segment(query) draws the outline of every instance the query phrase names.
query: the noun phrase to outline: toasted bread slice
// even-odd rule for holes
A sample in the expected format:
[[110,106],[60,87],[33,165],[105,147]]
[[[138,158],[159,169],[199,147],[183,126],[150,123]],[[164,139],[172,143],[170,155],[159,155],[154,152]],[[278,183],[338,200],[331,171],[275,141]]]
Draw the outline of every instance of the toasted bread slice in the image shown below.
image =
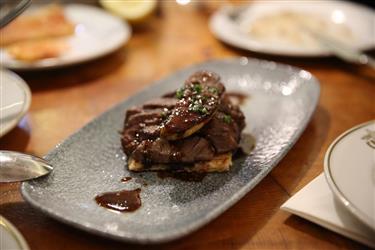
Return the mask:
[[188,166],[183,166],[177,170],[176,165],[162,164],[153,164],[155,165],[145,167],[142,163],[137,161],[130,157],[128,161],[128,166],[129,170],[134,171],[166,171],[170,170],[186,172],[199,172],[203,173],[208,172],[223,172],[228,171],[232,165],[232,153],[224,153],[226,154],[221,154],[214,157],[214,159],[207,161],[198,162]]

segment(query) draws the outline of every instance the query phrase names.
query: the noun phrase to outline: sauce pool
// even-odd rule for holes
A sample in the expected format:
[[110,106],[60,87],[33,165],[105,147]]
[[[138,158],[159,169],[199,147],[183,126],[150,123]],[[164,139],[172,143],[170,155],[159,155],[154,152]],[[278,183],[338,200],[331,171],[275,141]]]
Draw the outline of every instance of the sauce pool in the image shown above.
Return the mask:
[[95,197],[95,200],[99,206],[101,206],[111,210],[122,212],[131,212],[136,210],[141,206],[141,202],[140,195],[141,190],[142,189],[138,188],[134,190],[124,190],[115,192],[111,192],[100,194]]
[[132,177],[123,177],[121,180],[121,182],[126,182],[132,179]]

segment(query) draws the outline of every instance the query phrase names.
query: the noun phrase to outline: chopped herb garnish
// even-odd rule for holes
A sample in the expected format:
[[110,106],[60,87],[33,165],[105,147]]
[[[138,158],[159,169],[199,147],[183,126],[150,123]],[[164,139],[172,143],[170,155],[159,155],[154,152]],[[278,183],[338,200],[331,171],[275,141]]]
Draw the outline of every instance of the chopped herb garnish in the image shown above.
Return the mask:
[[226,115],[226,113],[223,117],[223,121],[228,124],[230,124],[232,121],[232,117],[230,115]]
[[214,94],[217,94],[218,93],[218,89],[215,87],[210,87],[209,86],[208,91]]
[[163,111],[161,114],[162,119],[165,119],[167,116],[167,112]]
[[186,89],[183,88],[181,88],[177,90],[176,93],[176,98],[178,99],[182,99],[184,95],[184,90]]
[[191,107],[191,111],[195,112],[199,112],[200,108],[201,108],[199,104],[196,104]]
[[208,112],[207,108],[202,105],[201,103],[197,102],[193,103],[193,104],[189,106],[189,110],[197,113],[204,114],[202,115],[208,114]]
[[203,114],[207,114],[208,112],[208,111],[204,106],[202,110],[199,111]]
[[198,94],[200,94],[202,90],[202,85],[199,83],[195,82],[194,84],[193,82],[193,90]]

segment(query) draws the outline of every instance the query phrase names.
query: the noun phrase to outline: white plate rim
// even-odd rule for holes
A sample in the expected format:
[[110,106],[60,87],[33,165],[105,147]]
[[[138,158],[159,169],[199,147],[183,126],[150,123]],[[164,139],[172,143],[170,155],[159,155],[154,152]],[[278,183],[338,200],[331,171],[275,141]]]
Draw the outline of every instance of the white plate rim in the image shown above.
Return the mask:
[[[277,56],[296,57],[296,58],[303,57],[317,58],[322,57],[328,57],[333,56],[333,53],[323,48],[318,51],[311,51],[307,50],[303,51],[295,50],[287,50],[277,49],[270,47],[264,46],[260,46],[260,43],[253,40],[249,39],[244,43],[236,38],[230,37],[232,36],[223,35],[223,32],[219,31],[216,23],[221,19],[226,18],[232,6],[225,6],[218,10],[210,17],[209,22],[209,28],[212,34],[220,40],[225,43],[229,45],[234,47],[252,52]],[[358,3],[350,2],[342,2],[335,0],[329,0],[333,3],[336,2],[338,3],[350,5],[355,8],[367,9],[372,10],[367,7]],[[234,8],[242,7],[246,8],[252,5],[262,4],[262,1],[257,0],[249,4],[240,6]],[[362,46],[361,49],[365,51],[375,48],[375,44],[366,46]]]
[[19,122],[22,119],[29,109],[31,104],[31,91],[29,87],[25,81],[19,76],[13,72],[9,70],[2,68],[1,67],[0,72],[3,74],[8,74],[12,76],[14,78],[18,80],[14,82],[20,87],[20,88],[24,93],[24,102],[22,110],[10,123],[10,125],[4,129],[2,124],[0,122],[0,138],[2,137],[13,129]]
[[124,20],[117,16],[113,15],[98,7],[90,5],[79,4],[73,3],[68,4],[62,4],[63,8],[64,9],[68,7],[74,7],[96,9],[94,10],[99,11],[103,14],[107,15],[114,19],[117,19],[123,25],[124,31],[124,39],[115,46],[109,47],[99,50],[94,54],[87,55],[83,57],[73,60],[63,61],[59,61],[46,64],[28,63],[17,60],[13,63],[5,64],[1,59],[1,65],[7,68],[17,70],[28,71],[48,69],[52,69],[75,65],[83,63],[94,60],[100,58],[117,50],[123,46],[128,42],[132,35],[132,29],[130,25]]
[[12,235],[18,244],[19,248],[23,250],[30,250],[30,249],[26,241],[20,232],[11,222],[1,215],[0,216],[0,226],[3,226],[5,229],[7,231]]
[[349,200],[335,182],[334,178],[331,172],[330,158],[333,150],[338,143],[348,135],[357,130],[367,126],[371,124],[375,124],[375,119],[367,122],[360,124],[348,130],[343,133],[332,142],[327,151],[324,158],[324,172],[325,178],[332,192],[337,200],[338,200],[357,218],[366,225],[370,227],[371,229],[375,230],[375,221],[373,218],[369,217],[364,213],[354,204]]

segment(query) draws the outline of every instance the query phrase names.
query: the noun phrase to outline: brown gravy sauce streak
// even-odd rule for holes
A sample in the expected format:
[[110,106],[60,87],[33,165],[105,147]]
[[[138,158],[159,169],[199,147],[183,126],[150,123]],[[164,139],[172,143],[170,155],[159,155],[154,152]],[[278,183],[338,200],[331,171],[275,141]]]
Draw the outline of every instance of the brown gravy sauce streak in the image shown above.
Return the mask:
[[138,188],[134,190],[124,190],[115,192],[111,192],[100,194],[95,197],[95,200],[99,206],[101,206],[111,210],[122,212],[131,212],[136,210],[141,206],[141,202],[140,195],[141,190],[142,189]]
[[122,181],[123,183],[128,181],[132,179],[132,177],[124,177],[121,179],[121,183]]

